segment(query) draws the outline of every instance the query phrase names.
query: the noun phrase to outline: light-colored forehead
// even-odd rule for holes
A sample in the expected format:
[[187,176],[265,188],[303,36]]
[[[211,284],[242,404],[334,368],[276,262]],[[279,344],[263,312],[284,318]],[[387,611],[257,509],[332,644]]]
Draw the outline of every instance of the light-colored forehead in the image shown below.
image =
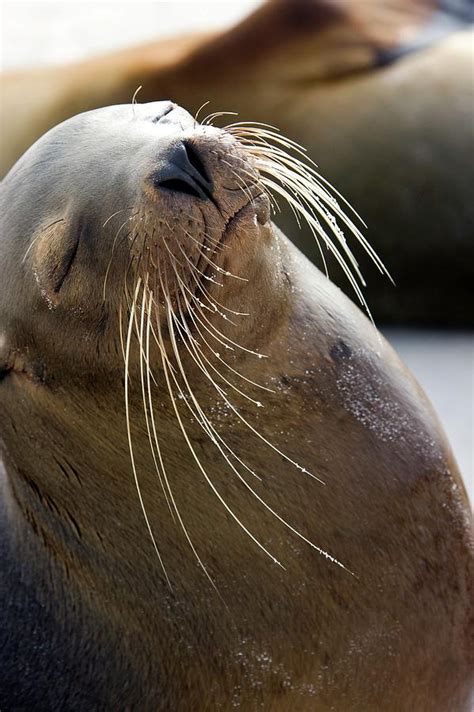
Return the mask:
[[101,108],[80,114],[60,124],[46,134],[23,155],[3,182],[5,189],[10,188],[17,194],[31,193],[36,196],[39,191],[53,200],[56,195],[62,200],[73,185],[77,200],[81,195],[93,197],[98,187],[118,190],[137,185],[136,178],[149,171],[160,152],[161,146],[195,124],[193,118],[183,109],[166,100],[144,104],[127,104]]
[[[40,158],[47,158],[53,163],[68,163],[71,167],[75,164],[86,163],[88,158],[95,158],[97,163],[105,153],[112,158],[122,156],[127,150],[133,152],[139,150],[141,146],[150,145],[171,134],[176,134],[195,123],[189,113],[168,101],[159,101],[145,104],[125,104],[102,108],[80,114],[58,125],[46,134],[25,154],[31,164]],[[166,119],[172,112],[172,120]]]
[[[195,124],[194,120],[186,110],[168,101],[159,101],[142,104],[125,104],[101,108],[80,114],[62,124],[58,128],[75,131],[82,131],[93,134],[114,136],[120,133],[131,136],[142,133],[148,128],[152,135],[156,136],[181,129]],[[172,118],[168,118],[172,112]]]

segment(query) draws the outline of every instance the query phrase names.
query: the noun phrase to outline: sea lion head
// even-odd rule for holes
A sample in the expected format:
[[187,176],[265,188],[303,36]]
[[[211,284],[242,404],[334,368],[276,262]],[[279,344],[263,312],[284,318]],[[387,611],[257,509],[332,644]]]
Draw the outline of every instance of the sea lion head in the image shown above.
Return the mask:
[[72,370],[122,367],[127,324],[119,341],[118,317],[126,316],[137,324],[142,306],[153,307],[166,333],[169,310],[184,315],[196,305],[210,322],[217,318],[230,325],[232,313],[248,312],[244,329],[252,334],[252,321],[260,317],[254,303],[272,304],[281,272],[273,248],[268,197],[259,180],[259,173],[237,139],[229,133],[209,125],[201,125],[186,111],[167,100],[150,104],[114,106],[82,114],[52,129],[29,150],[7,176],[2,185],[4,224],[1,269],[2,293],[0,304],[3,361],[9,363],[21,353],[32,371],[47,371],[49,362],[60,357],[63,371],[69,358]]

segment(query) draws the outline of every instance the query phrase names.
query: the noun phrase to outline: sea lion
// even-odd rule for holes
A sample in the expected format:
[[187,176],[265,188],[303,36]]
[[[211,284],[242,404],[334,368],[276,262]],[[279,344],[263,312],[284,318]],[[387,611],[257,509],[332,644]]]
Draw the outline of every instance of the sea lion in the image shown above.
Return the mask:
[[[383,258],[398,288],[379,278],[362,252],[356,253],[368,282],[368,297],[378,320],[473,326],[469,289],[472,284],[474,209],[469,191],[474,179],[471,157],[474,150],[472,65],[473,61],[472,4],[407,0],[366,2],[325,0],[277,0],[264,4],[238,25],[222,32],[206,33],[153,43],[64,67],[14,72],[4,76],[2,110],[3,170],[7,169],[36,138],[53,125],[77,112],[110,104],[129,102],[140,85],[142,102],[170,96],[194,112],[208,99],[211,111],[225,109],[238,112],[241,120],[263,121],[277,126],[307,149],[324,174],[342,191],[369,225],[371,242]],[[294,234],[300,248],[321,268],[322,260],[307,229],[295,233],[290,210],[284,207],[276,222],[288,234]],[[328,265],[330,277],[345,289],[337,264],[329,256]]]
[[[1,710],[170,710],[362,711],[415,709],[419,712],[468,711],[473,692],[472,525],[466,495],[455,463],[433,411],[418,385],[368,319],[291,244],[270,221],[268,174],[277,186],[278,169],[270,165],[279,148],[273,136],[263,148],[240,126],[222,130],[198,124],[190,114],[170,102],[110,107],[80,115],[51,130],[20,159],[1,184],[0,298],[1,632]],[[296,181],[298,163],[281,174]],[[328,199],[336,217],[339,204]]]

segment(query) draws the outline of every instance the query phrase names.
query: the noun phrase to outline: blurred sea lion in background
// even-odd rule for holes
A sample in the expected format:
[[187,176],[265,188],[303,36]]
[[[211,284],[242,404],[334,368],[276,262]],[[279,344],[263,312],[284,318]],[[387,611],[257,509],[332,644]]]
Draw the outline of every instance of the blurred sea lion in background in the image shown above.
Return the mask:
[[[130,101],[139,85],[141,102],[170,96],[193,113],[207,100],[211,111],[237,111],[241,121],[250,118],[275,125],[303,146],[368,224],[370,241],[385,262],[397,285],[396,289],[381,279],[362,251],[356,254],[368,281],[367,299],[377,320],[467,326],[474,324],[469,294],[474,277],[474,205],[470,193],[474,181],[473,60],[472,3],[401,0],[297,0],[268,2],[231,30],[170,39],[57,68],[13,72],[3,77],[2,126],[2,159],[4,172],[42,132],[73,114],[100,106]],[[306,229],[295,235],[297,244],[321,267],[321,260]],[[347,284],[328,255],[329,276],[346,290]],[[291,212],[286,207],[274,220],[290,232]]]

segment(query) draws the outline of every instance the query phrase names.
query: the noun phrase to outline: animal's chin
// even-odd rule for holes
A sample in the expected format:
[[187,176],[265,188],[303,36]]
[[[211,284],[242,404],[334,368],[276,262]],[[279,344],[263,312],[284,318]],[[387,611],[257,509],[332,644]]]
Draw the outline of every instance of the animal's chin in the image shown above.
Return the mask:
[[[138,278],[156,295],[166,292],[174,303],[176,294],[181,294],[182,300],[196,299],[201,295],[218,290],[228,281],[234,282],[238,276],[241,251],[247,242],[255,247],[262,232],[268,230],[270,223],[270,201],[267,194],[262,191],[252,196],[219,226],[207,212],[200,210],[196,217],[191,216],[190,222],[182,224],[158,219],[155,224],[151,215],[147,213],[146,220],[142,221],[144,232],[142,239],[134,241],[133,263],[137,269],[131,269],[129,291],[133,292]],[[237,274],[231,274],[226,266],[230,258]]]

